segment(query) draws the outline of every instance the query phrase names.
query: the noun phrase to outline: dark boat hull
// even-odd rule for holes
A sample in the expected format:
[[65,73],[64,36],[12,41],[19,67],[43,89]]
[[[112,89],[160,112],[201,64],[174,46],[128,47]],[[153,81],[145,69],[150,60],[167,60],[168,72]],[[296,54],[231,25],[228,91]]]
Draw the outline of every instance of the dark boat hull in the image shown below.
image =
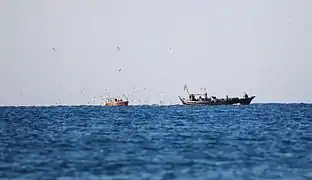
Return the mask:
[[219,105],[233,105],[237,104],[242,105],[249,105],[251,102],[255,97],[256,96],[252,96],[247,98],[232,98],[228,100],[220,99],[215,100],[217,101],[204,101],[206,100],[198,101],[194,101],[186,100],[182,98],[179,95],[179,98],[183,105],[208,105],[212,106]]

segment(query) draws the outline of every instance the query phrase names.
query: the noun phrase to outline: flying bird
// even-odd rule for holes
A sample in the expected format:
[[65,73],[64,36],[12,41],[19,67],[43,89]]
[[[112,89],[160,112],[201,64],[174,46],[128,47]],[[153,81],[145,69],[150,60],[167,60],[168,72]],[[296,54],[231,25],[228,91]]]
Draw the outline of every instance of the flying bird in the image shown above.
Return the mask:
[[118,51],[120,51],[120,47],[118,46],[116,47]]
[[172,48],[169,48],[169,52],[172,52]]
[[122,68],[120,68],[119,67],[118,72],[121,72],[122,70]]
[[53,51],[56,51],[56,48],[52,48]]

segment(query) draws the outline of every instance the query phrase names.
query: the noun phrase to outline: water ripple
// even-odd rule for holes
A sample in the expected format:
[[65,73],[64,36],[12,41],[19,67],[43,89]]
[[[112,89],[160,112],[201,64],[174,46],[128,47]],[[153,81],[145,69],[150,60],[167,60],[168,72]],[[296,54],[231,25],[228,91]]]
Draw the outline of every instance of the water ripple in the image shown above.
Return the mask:
[[218,106],[214,107],[196,106],[145,106],[111,107],[84,106],[74,107],[63,106],[55,107],[0,107],[0,178],[9,179],[308,179],[312,178],[312,106],[305,104],[255,104],[248,106]]

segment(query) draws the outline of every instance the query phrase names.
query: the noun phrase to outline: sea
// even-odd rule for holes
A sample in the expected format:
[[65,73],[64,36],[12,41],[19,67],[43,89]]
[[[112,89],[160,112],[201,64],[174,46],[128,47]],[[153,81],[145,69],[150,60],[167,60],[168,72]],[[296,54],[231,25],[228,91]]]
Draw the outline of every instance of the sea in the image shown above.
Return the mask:
[[0,179],[19,180],[104,180],[109,179],[158,180],[170,180],[174,179],[187,180],[217,180],[221,179],[234,180],[276,180],[299,180],[312,179],[312,104],[252,104],[233,106],[184,106],[180,105],[164,106],[139,106],[117,107],[93,106],[62,106],[40,107],[0,107]]

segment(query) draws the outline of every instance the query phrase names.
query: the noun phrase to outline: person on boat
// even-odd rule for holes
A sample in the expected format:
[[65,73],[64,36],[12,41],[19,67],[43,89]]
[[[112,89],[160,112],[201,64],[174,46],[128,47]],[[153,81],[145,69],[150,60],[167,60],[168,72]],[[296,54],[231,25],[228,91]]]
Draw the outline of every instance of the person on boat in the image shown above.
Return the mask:
[[190,94],[189,97],[191,101],[196,101],[195,96],[194,94]]
[[227,94],[226,97],[226,101],[230,100],[229,99]]
[[205,97],[204,97],[206,101],[208,100],[208,96],[206,92],[205,95]]
[[244,94],[244,98],[246,98],[247,100],[248,96],[246,92],[245,91]]
[[216,103],[217,102],[217,98],[214,96],[211,97],[213,102]]

